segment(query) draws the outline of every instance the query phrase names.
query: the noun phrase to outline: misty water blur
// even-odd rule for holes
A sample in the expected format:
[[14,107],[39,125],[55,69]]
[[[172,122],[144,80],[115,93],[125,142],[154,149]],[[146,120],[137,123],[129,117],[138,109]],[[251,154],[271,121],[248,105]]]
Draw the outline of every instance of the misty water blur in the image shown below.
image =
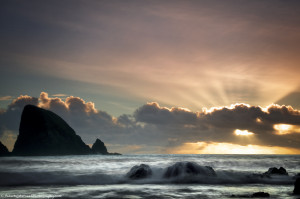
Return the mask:
[[[276,198],[291,197],[295,175],[300,172],[300,155],[127,155],[117,156],[87,155],[85,156],[64,156],[30,157],[1,157],[0,166],[0,195],[7,194],[21,193],[32,194],[59,194],[65,197],[76,198],[86,197],[101,198],[149,198],[153,197],[168,198],[213,198],[222,196],[224,198],[234,195],[245,196],[255,192],[262,191],[268,192]],[[180,176],[176,178],[167,179],[162,176],[167,167],[173,165],[177,162],[187,162],[185,161],[194,162],[202,166],[211,166],[215,171],[218,176],[212,176],[204,177],[200,175]],[[134,180],[126,177],[126,174],[134,165],[146,164],[150,166],[153,172],[152,176],[146,179]],[[285,176],[261,177],[261,175],[271,167],[285,167],[290,176]]]

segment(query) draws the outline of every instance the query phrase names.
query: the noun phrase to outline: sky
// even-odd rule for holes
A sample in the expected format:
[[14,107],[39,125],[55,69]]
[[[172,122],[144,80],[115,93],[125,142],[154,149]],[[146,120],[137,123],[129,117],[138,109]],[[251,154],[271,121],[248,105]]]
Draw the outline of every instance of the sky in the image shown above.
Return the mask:
[[1,0],[0,5],[0,139],[11,150],[17,136],[22,109],[27,104],[33,104],[52,111],[63,117],[88,144],[92,144],[97,137],[103,140],[111,152],[134,153],[300,153],[300,47],[300,2],[296,0],[238,0],[188,0],[184,1],[174,0],[113,0],[84,1],[72,0],[37,1]]

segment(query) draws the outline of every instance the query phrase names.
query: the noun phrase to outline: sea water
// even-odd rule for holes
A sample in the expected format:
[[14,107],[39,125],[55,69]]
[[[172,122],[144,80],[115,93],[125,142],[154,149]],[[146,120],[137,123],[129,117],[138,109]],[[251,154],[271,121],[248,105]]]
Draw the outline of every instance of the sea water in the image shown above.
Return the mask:
[[[139,198],[195,198],[199,199],[222,198],[249,198],[254,192],[268,192],[272,198],[299,198],[300,196],[292,196],[293,184],[295,180],[294,176],[300,172],[300,156],[296,155],[119,155],[112,156],[102,155],[87,155],[85,156],[54,156],[32,157],[0,157],[0,198],[130,198],[134,199]],[[193,162],[203,166],[211,166],[215,171],[217,176],[184,175],[173,178],[166,179],[163,175],[167,167],[175,164],[177,162]],[[152,176],[139,180],[129,179],[126,175],[134,165],[146,164],[150,166],[152,170]],[[260,175],[267,171],[270,167],[284,167],[290,175],[286,176],[280,176],[264,177]]]

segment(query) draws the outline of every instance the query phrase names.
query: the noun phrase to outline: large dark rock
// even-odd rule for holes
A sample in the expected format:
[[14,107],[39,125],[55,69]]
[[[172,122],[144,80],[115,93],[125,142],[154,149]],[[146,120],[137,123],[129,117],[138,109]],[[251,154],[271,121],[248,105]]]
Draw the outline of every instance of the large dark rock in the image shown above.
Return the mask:
[[300,195],[300,177],[298,177],[295,182],[294,185],[294,187],[293,194]]
[[96,140],[92,147],[92,152],[96,154],[101,154],[105,155],[109,154],[105,145],[100,139],[96,139]]
[[178,162],[173,165],[168,167],[167,168],[165,174],[164,172],[164,177],[166,178],[175,177],[183,175],[195,175],[212,176],[216,176],[216,174],[212,167],[206,166],[201,166],[196,163],[192,162]]
[[126,175],[128,178],[133,179],[139,179],[146,178],[152,175],[152,171],[150,167],[148,166],[150,165],[142,164],[141,165],[137,165],[131,168],[131,169]]
[[276,167],[272,167],[271,169],[270,167],[268,171],[263,174],[267,176],[276,175],[286,175],[287,177],[288,173],[285,168],[281,167],[278,169]]
[[14,147],[13,151],[13,155],[27,156],[50,155],[73,155],[90,154],[91,152],[90,148],[86,145],[70,126],[61,118],[53,112],[31,105],[26,105],[22,113],[20,126],[19,130],[19,134]]
[[10,153],[5,145],[2,144],[0,140],[0,156],[6,156],[10,155]]

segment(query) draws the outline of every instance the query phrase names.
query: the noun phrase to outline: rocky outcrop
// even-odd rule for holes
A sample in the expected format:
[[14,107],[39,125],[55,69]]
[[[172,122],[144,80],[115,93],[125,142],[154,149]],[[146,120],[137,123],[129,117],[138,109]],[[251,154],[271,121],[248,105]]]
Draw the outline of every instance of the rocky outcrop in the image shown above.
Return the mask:
[[5,145],[3,145],[0,141],[0,156],[6,156],[10,155],[10,153]]
[[185,175],[193,175],[212,176],[216,176],[216,174],[212,167],[206,166],[201,166],[196,163],[192,162],[178,162],[173,165],[168,167],[165,172],[164,175],[165,178],[175,177]]
[[95,143],[92,145],[91,152],[93,154],[109,155],[122,155],[119,153],[109,153],[104,143],[104,141],[103,143],[100,139],[96,139]]
[[276,167],[272,167],[271,169],[270,167],[268,171],[263,174],[266,176],[279,175],[283,175],[287,176],[288,174],[288,173],[285,168],[281,167],[278,169]]
[[50,111],[31,105],[26,105],[22,113],[20,126],[19,130],[19,134],[13,149],[13,155],[26,156],[33,156],[56,155],[73,155],[90,154],[91,150],[90,149],[67,123],[60,117],[54,113]]
[[152,175],[152,171],[149,165],[143,164],[139,164],[141,165],[137,165],[131,168],[131,169],[126,175],[128,178],[133,179],[141,179],[146,178]]
[[96,139],[95,143],[92,145],[92,152],[95,154],[101,154],[105,155],[109,154],[105,145],[100,139]]
[[300,195],[300,177],[298,177],[295,182],[294,185],[294,187],[293,194]]

